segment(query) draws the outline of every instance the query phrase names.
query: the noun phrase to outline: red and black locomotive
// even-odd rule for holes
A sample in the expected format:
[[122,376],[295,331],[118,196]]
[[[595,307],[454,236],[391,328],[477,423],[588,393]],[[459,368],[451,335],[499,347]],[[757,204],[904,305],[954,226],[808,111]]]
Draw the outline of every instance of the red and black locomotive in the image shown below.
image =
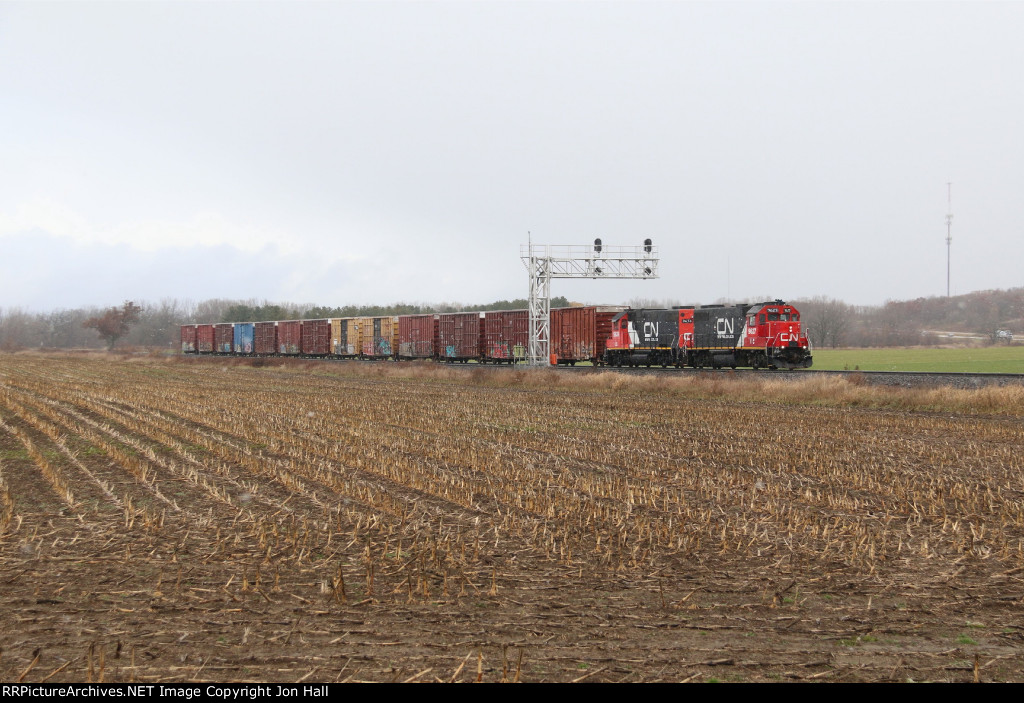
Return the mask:
[[612,320],[612,332],[605,351],[604,362],[612,366],[690,366],[696,368],[746,367],[759,368],[810,368],[812,361],[811,349],[806,335],[801,329],[799,310],[780,300],[755,304],[688,306],[666,309],[636,309],[623,311]]

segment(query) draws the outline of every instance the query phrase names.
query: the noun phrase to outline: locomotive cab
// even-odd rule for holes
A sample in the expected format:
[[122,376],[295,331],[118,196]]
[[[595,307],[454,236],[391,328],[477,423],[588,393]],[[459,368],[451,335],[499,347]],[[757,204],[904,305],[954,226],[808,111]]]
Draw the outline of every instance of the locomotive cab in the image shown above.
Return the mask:
[[631,341],[629,335],[629,322],[627,312],[623,312],[614,318],[612,322],[612,331],[606,346],[607,350],[626,350],[631,348]]
[[751,359],[753,367],[764,366],[772,368],[807,368],[811,366],[811,357],[809,341],[801,328],[800,313],[796,308],[779,300],[754,306],[747,313],[742,345]]

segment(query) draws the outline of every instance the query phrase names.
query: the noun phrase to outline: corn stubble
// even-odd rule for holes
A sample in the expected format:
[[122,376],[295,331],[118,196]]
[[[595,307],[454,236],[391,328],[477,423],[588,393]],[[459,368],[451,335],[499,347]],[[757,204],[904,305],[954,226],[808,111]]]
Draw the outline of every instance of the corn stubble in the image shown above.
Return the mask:
[[[424,365],[183,363],[13,356],[0,359],[0,547],[16,579],[6,588],[9,614],[25,626],[21,637],[3,636],[3,676],[61,680],[493,680],[527,680],[548,639],[503,641],[485,656],[485,635],[462,635],[420,644],[440,650],[398,665],[384,652],[395,643],[373,629],[373,619],[438,608],[463,621],[539,598],[563,586],[595,593],[625,581],[651,591],[651,607],[669,615],[697,607],[699,584],[673,585],[699,568],[784,570],[799,575],[841,571],[847,579],[892,583],[913,572],[938,579],[981,564],[989,573],[1016,574],[1024,567],[1024,506],[1019,389],[903,393],[832,380],[791,383],[626,377],[610,373],[568,377],[544,372],[464,372]],[[773,609],[792,597],[770,579],[760,579],[758,605]],[[552,658],[552,670],[537,666],[531,679],[578,680],[581,672]],[[16,612],[26,598],[64,614],[39,624]],[[589,672],[586,680],[609,680],[611,669]],[[88,625],[100,612],[105,626]],[[415,618],[405,637],[416,638]]]

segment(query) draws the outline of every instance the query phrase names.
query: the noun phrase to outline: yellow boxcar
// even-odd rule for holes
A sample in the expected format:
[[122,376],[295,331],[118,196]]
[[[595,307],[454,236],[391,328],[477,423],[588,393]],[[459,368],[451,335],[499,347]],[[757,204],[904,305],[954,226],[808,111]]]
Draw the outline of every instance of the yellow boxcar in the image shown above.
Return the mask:
[[361,343],[359,337],[359,329],[358,318],[331,318],[331,350],[334,355],[345,357],[355,357],[360,355]]
[[346,356],[345,333],[345,318],[330,318],[331,332],[331,354],[338,356]]
[[397,316],[387,316],[383,317],[371,317],[359,318],[360,324],[361,353],[364,358],[379,359],[385,359],[394,356],[396,336],[398,331]]

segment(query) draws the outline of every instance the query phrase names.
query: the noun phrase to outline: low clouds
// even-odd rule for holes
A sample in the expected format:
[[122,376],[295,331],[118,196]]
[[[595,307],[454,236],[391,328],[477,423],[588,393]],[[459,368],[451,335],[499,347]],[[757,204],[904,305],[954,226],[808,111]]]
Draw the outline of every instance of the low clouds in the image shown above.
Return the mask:
[[[119,304],[123,299],[148,300],[171,298],[196,301],[209,298],[252,299],[329,305],[378,304],[393,302],[485,301],[510,296],[491,277],[487,266],[467,266],[446,256],[445,250],[425,242],[422,249],[406,246],[408,240],[380,238],[361,232],[339,233],[327,242],[316,242],[307,237],[281,235],[276,239],[256,229],[249,230],[213,216],[186,223],[130,223],[106,230],[67,210],[36,204],[0,221],[0,307],[17,307],[33,311]],[[518,260],[509,255],[506,265],[519,273]],[[525,269],[519,277],[525,287]]]
[[173,247],[140,249],[124,243],[87,242],[36,230],[2,237],[0,243],[6,255],[0,260],[0,300],[13,301],[16,306],[38,311],[59,308],[114,305],[125,299],[154,300],[169,297],[183,299],[201,299],[209,297],[250,297],[256,283],[271,287],[270,297],[287,290],[279,268],[291,262],[270,247],[259,251],[246,251],[224,244],[195,248]]
[[44,233],[80,247],[125,245],[131,249],[143,252],[154,252],[170,248],[195,248],[223,246],[255,253],[271,244],[286,250],[295,249],[288,238],[255,226],[239,225],[218,214],[199,213],[185,221],[135,221],[106,225],[90,221],[86,216],[54,201],[41,198],[19,204],[12,213],[0,213],[0,239],[30,233]]
[[864,304],[945,293],[945,183],[953,180],[953,292],[1020,285],[1024,142],[1015,136],[1024,119],[1024,45],[1018,39],[1024,5],[1015,3],[166,3],[1,3],[0,11],[0,306],[110,305],[127,298],[224,297],[290,300],[334,305],[415,301],[481,301],[525,296],[528,282],[518,253],[530,230],[539,243],[632,245],[650,236],[662,250],[661,280],[623,283],[564,282],[552,291],[579,301],[616,303],[639,297],[706,303],[720,298],[829,296]]

